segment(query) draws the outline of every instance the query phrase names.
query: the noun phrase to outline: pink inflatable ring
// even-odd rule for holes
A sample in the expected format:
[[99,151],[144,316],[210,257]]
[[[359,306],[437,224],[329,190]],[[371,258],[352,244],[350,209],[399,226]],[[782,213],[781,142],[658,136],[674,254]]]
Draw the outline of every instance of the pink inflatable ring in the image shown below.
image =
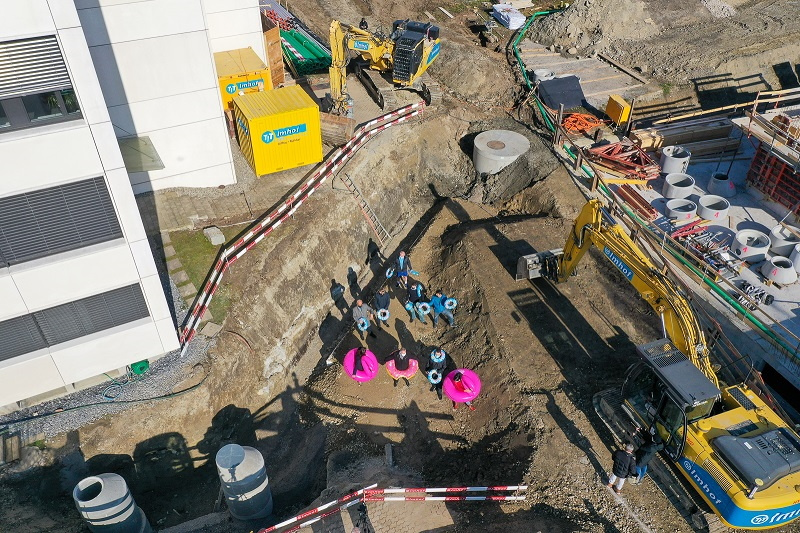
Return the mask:
[[410,378],[417,373],[419,365],[417,360],[409,357],[409,366],[407,370],[401,371],[396,368],[395,360],[393,359],[388,360],[385,364],[386,370],[393,379],[406,378]]
[[343,367],[348,376],[358,382],[366,382],[372,380],[378,373],[380,366],[374,353],[368,350],[361,359],[363,370],[353,372],[355,360],[355,355],[358,348],[353,348],[345,354],[343,361]]
[[[474,399],[479,395],[481,388],[481,382],[479,376],[471,370],[463,368],[459,368],[451,372],[444,378],[443,391],[449,398],[455,402],[463,403]],[[461,385],[457,384],[453,378],[460,373],[461,375]]]

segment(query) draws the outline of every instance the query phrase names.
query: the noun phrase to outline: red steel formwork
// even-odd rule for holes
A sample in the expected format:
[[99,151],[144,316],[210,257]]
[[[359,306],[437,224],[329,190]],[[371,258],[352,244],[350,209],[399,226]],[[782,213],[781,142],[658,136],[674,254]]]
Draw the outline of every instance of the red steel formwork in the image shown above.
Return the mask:
[[766,195],[772,200],[790,209],[794,209],[794,214],[800,214],[800,171],[770,152],[764,145],[760,144],[752,161],[747,177],[747,183]]

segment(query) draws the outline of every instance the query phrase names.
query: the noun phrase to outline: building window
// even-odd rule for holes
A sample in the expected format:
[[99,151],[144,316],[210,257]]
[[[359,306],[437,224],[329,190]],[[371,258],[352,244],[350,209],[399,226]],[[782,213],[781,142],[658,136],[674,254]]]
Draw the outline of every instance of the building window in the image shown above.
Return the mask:
[[61,109],[56,91],[41,93],[33,95],[27,95],[22,97],[24,107],[25,107],[29,121],[33,122],[45,119],[58,117],[64,114]]
[[10,126],[10,122],[2,106],[0,106],[0,128],[2,128]]
[[72,340],[144,318],[149,315],[140,285],[138,283],[71,302],[0,322],[0,361]]
[[0,199],[0,264],[11,265],[120,238],[122,233],[110,195],[103,177],[89,179],[7,197]]
[[80,108],[68,74],[56,36],[46,36],[37,38],[0,42],[0,127],[2,132],[33,127],[44,124],[81,118]]

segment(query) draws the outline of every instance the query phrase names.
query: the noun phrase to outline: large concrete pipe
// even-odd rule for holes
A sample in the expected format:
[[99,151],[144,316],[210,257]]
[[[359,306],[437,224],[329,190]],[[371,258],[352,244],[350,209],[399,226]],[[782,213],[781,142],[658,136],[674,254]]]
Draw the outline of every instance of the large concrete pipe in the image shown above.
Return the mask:
[[473,162],[478,173],[489,175],[496,174],[530,149],[530,141],[524,136],[515,132],[504,130],[491,130],[480,133],[474,139]]
[[731,247],[731,252],[739,258],[753,264],[764,260],[771,244],[770,239],[765,233],[755,230],[745,229],[736,233],[733,243]]
[[228,444],[218,451],[216,457],[216,465],[228,508],[232,516],[241,520],[263,518],[271,514],[273,509],[273,501],[263,458],[259,451],[251,447],[234,444]]
[[666,201],[666,216],[669,218],[679,220],[687,220],[692,218],[696,215],[697,209],[697,204],[687,199],[677,198]]
[[691,154],[688,150],[680,146],[667,146],[662,148],[660,162],[661,169],[663,174],[678,173],[685,173],[689,165]]
[[772,254],[782,256],[789,256],[796,244],[800,244],[800,239],[795,232],[800,232],[797,228],[792,227],[790,228],[780,224],[773,227],[770,233],[770,237],[772,244],[770,250]]
[[698,203],[698,209],[697,213],[702,219],[713,221],[722,221],[726,220],[729,212],[730,204],[726,199],[715,195],[704,195],[699,198]]
[[796,244],[793,248],[789,258],[792,263],[795,270],[800,274],[800,244]]
[[144,513],[136,504],[125,481],[121,476],[111,473],[105,473],[83,479],[73,488],[73,499],[79,512],[86,522],[90,530],[95,533],[152,533],[152,529]]
[[671,173],[666,176],[664,185],[662,189],[662,195],[666,198],[670,199],[679,198],[686,198],[694,192],[695,181],[693,177],[687,174],[681,173]]
[[761,273],[768,279],[780,285],[788,285],[794,283],[798,280],[798,273],[795,269],[790,259],[780,256],[776,256],[765,262],[761,268]]
[[735,196],[737,191],[735,185],[726,173],[714,173],[710,179],[708,189],[709,194],[719,196],[725,198],[731,198]]

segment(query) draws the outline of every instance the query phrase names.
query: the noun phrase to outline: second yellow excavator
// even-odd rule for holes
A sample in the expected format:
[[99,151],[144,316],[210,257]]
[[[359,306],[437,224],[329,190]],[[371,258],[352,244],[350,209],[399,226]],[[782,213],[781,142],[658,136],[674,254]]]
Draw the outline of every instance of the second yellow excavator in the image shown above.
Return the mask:
[[517,279],[545,278],[562,283],[573,274],[578,263],[592,245],[596,245],[661,318],[665,338],[636,347],[640,361],[630,368],[621,389],[599,393],[595,398],[599,413],[605,420],[612,419],[609,425],[623,430],[644,429],[659,433],[665,444],[664,452],[724,525],[732,528],[765,529],[784,525],[800,517],[800,437],[772,408],[744,384],[724,386],[719,383],[709,359],[709,351],[703,330],[688,299],[668,277],[658,269],[598,200],[590,200],[576,219],[563,249],[547,251],[520,257],[517,267]]
[[[398,20],[393,23],[391,34],[387,37],[378,32],[372,32],[333,20],[330,26],[330,42],[332,61],[329,71],[331,90],[331,112],[342,115],[351,114],[352,100],[347,91],[347,68],[350,61],[350,52],[356,52],[354,70],[372,97],[381,108],[387,111],[396,108],[395,88],[415,90],[420,93],[427,105],[434,105],[441,100],[441,90],[425,71],[439,55],[441,46],[438,27],[431,24],[406,20]],[[391,81],[384,79],[383,75],[391,75]]]

